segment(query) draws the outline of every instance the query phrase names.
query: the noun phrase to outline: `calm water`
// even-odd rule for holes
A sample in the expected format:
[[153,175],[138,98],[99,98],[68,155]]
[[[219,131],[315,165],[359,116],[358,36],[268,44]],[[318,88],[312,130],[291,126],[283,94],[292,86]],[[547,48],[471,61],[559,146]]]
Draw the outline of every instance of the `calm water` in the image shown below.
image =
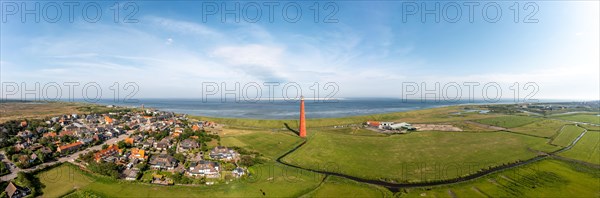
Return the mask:
[[[216,117],[247,118],[270,119],[296,119],[299,115],[299,101],[291,101],[276,100],[272,102],[266,101],[261,101],[253,103],[243,101],[238,103],[231,101],[224,103],[219,100],[209,100],[203,103],[201,99],[139,99],[138,103],[115,103],[110,100],[102,100],[97,103],[109,105],[110,104],[121,106],[135,106],[140,107],[143,103],[146,108],[154,108],[165,111],[172,111],[178,113]],[[465,104],[479,104],[488,103],[484,101],[465,102],[422,102],[419,100],[413,100],[403,101],[399,99],[341,99],[334,102],[315,102],[311,100],[305,100],[306,118],[320,118],[341,117],[405,111],[443,106]]]

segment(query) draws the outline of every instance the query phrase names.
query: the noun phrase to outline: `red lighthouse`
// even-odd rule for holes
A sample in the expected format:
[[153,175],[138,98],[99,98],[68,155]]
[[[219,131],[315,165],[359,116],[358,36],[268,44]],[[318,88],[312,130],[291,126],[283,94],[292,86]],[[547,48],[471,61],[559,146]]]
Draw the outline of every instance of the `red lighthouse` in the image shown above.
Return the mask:
[[306,126],[305,117],[304,102],[304,98],[305,97],[301,96],[300,105],[300,121],[299,136],[303,138],[306,137]]

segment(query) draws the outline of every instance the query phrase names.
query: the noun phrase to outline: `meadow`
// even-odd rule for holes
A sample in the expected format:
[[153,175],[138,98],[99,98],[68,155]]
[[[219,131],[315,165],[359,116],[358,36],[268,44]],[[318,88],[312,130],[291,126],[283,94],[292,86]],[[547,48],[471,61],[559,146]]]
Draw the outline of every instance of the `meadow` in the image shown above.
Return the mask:
[[507,128],[512,128],[519,127],[525,125],[541,120],[541,118],[527,116],[507,115],[506,116],[502,116],[493,118],[487,118],[485,119],[473,120],[479,123]]
[[[43,197],[88,197],[92,196],[113,197],[309,197],[389,197],[393,194],[385,188],[340,177],[324,175],[283,165],[274,161],[306,140],[304,145],[281,160],[286,163],[309,169],[330,171],[367,179],[382,180],[399,183],[428,181],[453,178],[472,174],[481,169],[533,158],[538,155],[537,151],[552,152],[569,145],[584,129],[563,121],[524,116],[506,115],[496,113],[482,114],[476,113],[452,114],[466,107],[455,106],[396,113],[338,118],[308,119],[308,138],[302,139],[289,129],[297,129],[297,120],[264,120],[192,117],[201,120],[211,120],[226,125],[219,133],[221,145],[242,148],[260,153],[266,160],[261,164],[249,167],[252,177],[209,185],[189,186],[182,185],[164,186],[117,180],[84,172],[74,165],[66,164],[37,174],[43,184]],[[539,162],[513,168],[472,180],[455,184],[425,188],[409,188],[400,190],[403,197],[486,197],[559,196],[576,195],[599,197],[598,191],[590,191],[600,180],[598,171],[570,162],[546,159]],[[384,134],[361,128],[360,124],[368,120],[373,120],[418,123],[448,123],[462,128],[465,132],[422,131],[399,135]],[[565,157],[600,165],[600,132],[588,132],[572,149],[558,154]],[[497,131],[471,121],[506,128],[510,131]],[[100,111],[99,107],[72,107],[82,111]]]
[[[260,130],[236,130],[235,133],[231,133],[221,136],[221,145],[226,146],[235,146],[258,152],[262,154],[266,157],[273,160],[282,155],[291,149],[296,145],[304,141],[296,135],[290,132],[283,132],[281,131],[275,132]],[[223,129],[224,132],[231,131],[230,129]]]
[[584,129],[574,125],[567,125],[562,128],[562,129],[558,134],[552,141],[551,143],[557,145],[564,147],[566,147],[572,143],[584,130]]
[[328,176],[317,188],[301,197],[303,198],[312,197],[391,197],[392,193],[385,188],[379,186],[361,183],[340,177],[334,176]]
[[589,114],[587,113],[584,113],[580,114],[571,114],[565,115],[553,116],[553,118],[561,119],[566,120],[574,121],[578,122],[582,122],[596,124],[600,124],[600,117],[598,113]]
[[561,156],[583,161],[591,163],[600,165],[600,132],[596,132],[588,131],[571,149],[559,154]]
[[403,135],[395,135],[383,137],[345,134],[341,134],[335,130],[312,131],[305,145],[282,159],[284,162],[303,167],[318,170],[322,170],[326,167],[336,172],[363,178],[391,181],[399,183],[404,182],[414,182],[454,178],[474,173],[480,169],[535,157],[536,153],[530,149],[550,152],[559,148],[548,144],[546,139],[505,132],[415,132]]
[[[461,106],[451,106],[447,107],[444,107],[401,112],[369,115],[355,116],[339,118],[326,118],[312,119],[307,116],[307,128],[319,128],[335,126],[350,125],[360,124],[370,120],[379,121],[409,122],[414,123],[453,122],[467,120],[489,118],[500,116],[502,114],[451,114],[454,112],[459,112],[467,107]],[[290,128],[297,129],[298,127],[298,120],[265,120],[251,119],[229,118],[220,118],[200,116],[188,116],[191,118],[199,120],[207,120],[231,126],[255,128],[260,129],[286,129],[286,123]]]
[[[163,186],[137,182],[132,182],[116,180],[83,172],[73,165],[63,165],[41,173],[37,175],[44,186],[42,190],[44,197],[60,197],[77,191],[86,192],[104,197],[243,197],[257,197],[261,196],[276,197],[297,197],[310,192],[317,187],[325,176],[297,169],[271,163],[261,165],[254,167],[250,170],[253,176],[242,180],[216,184],[209,186],[205,185],[195,186],[184,186],[180,185],[170,186]],[[56,178],[57,173],[60,177]]]
[[398,195],[402,197],[600,197],[600,192],[597,187],[600,186],[600,172],[596,169],[575,163],[548,159],[503,171],[470,181],[456,184],[422,188],[417,188],[403,189]]
[[561,121],[557,120],[543,119],[545,120],[538,121],[518,127],[510,129],[512,131],[525,134],[526,134],[543,137],[551,137],[555,135],[556,135],[563,125],[567,124],[568,122]]

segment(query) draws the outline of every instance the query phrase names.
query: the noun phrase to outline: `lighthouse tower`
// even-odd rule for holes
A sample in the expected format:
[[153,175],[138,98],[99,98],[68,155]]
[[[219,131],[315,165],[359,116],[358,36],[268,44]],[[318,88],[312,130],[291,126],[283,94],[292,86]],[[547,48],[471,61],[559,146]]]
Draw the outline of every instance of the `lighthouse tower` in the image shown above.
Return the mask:
[[299,136],[303,138],[306,137],[306,126],[305,117],[304,102],[304,98],[305,97],[301,96],[300,105],[300,121]]

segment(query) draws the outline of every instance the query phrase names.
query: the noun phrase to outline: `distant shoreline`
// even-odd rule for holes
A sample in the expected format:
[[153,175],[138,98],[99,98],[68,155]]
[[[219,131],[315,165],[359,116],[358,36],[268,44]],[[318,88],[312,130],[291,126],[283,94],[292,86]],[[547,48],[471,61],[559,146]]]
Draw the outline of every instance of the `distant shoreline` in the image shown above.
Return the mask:
[[[111,100],[101,100],[97,102],[88,102],[80,99],[73,101],[59,101],[50,103],[75,103],[105,106],[112,105],[129,108],[140,108],[143,104],[145,108],[149,108],[200,117],[206,117],[228,119],[280,120],[287,120],[296,119],[299,115],[297,102],[286,102],[281,100],[270,102],[247,103],[243,102],[238,103],[232,102],[223,103],[218,100],[211,100],[205,104],[199,99],[141,99],[136,103],[116,103]],[[515,104],[515,102],[508,100],[490,103],[486,101],[479,101],[439,102],[431,101],[421,102],[421,100],[408,100],[405,102],[399,99],[385,98],[375,98],[371,99],[361,98],[354,99],[348,98],[335,103],[321,102],[311,102],[309,99],[306,104],[308,119],[336,118],[344,118],[358,116],[373,116],[383,114],[394,113],[453,106],[476,105],[490,105]],[[34,101],[4,100],[0,103],[14,103],[23,102],[33,104],[46,102],[42,101]],[[566,101],[540,101],[540,104],[545,103],[574,103]]]

